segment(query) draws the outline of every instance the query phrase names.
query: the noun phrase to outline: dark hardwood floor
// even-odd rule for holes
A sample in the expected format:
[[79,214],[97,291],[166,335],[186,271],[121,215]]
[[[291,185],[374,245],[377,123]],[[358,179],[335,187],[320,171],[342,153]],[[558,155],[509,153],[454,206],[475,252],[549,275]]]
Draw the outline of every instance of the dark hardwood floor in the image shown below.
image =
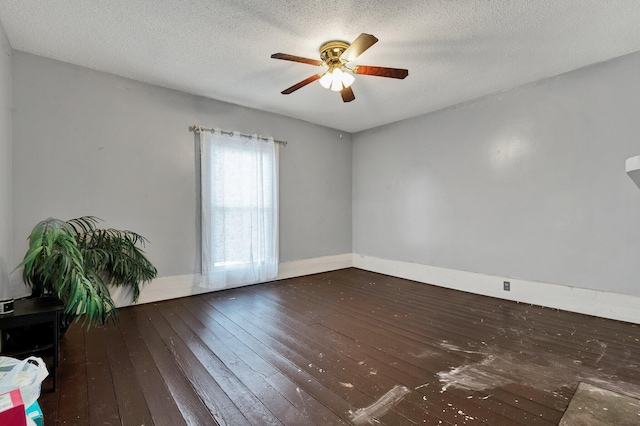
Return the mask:
[[636,325],[480,296],[372,273],[352,268],[333,272],[121,309],[118,325],[86,331],[75,323],[62,341],[57,393],[44,393],[40,399],[47,425],[258,425],[423,424],[446,425],[557,425],[580,381],[640,398],[640,329]]

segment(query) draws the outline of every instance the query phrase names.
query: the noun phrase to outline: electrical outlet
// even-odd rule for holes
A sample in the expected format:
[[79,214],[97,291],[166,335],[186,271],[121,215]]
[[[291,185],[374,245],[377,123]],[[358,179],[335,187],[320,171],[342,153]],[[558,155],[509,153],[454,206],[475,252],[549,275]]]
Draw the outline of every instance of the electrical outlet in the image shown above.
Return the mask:
[[508,281],[504,281],[503,284],[503,290],[506,291],[510,291],[510,282]]

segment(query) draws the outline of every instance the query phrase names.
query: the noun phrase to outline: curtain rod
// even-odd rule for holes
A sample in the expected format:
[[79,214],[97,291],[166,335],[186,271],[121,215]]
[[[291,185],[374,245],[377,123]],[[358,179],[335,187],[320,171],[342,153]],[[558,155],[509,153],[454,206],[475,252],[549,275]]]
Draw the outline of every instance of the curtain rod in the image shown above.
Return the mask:
[[[205,131],[209,131],[213,133],[214,129],[200,126],[196,124],[189,127],[189,131],[191,131],[195,133],[199,133]],[[285,146],[289,143],[287,141],[274,140],[274,142]],[[234,132],[224,130],[220,130],[222,134],[230,135],[234,135]],[[240,137],[253,137],[251,135],[240,133]],[[263,140],[267,140],[270,138],[260,137]]]

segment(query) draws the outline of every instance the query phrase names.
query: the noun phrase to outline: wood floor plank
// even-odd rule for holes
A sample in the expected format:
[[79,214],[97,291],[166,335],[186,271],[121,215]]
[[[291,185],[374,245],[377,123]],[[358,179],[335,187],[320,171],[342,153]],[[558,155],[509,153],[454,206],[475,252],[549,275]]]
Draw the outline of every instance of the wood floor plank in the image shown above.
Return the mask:
[[[330,334],[327,329],[320,331],[312,326],[304,328],[293,320],[280,317],[277,328],[282,329],[280,334],[274,327],[265,326],[264,330],[273,336],[279,336],[279,340],[285,344],[288,337],[292,337],[310,347],[310,354],[314,366],[326,371],[334,370],[337,377],[342,380],[341,384],[352,386],[368,395],[372,399],[397,385],[404,385],[412,388],[416,386],[424,386],[425,379],[422,374],[418,377],[403,374],[387,363],[366,362],[361,362],[345,354],[350,351],[353,341],[347,340],[347,344],[325,338]],[[406,398],[398,404],[396,411],[401,411],[403,415],[413,421],[424,421],[426,417],[437,418],[437,415],[428,414],[435,411],[428,400],[420,399],[417,404],[408,404]],[[258,314],[258,311],[254,309],[251,314]],[[316,356],[312,355],[314,350],[318,352]],[[260,316],[264,315],[265,311],[260,311]]]
[[[144,309],[150,320],[169,349],[173,354],[180,368],[200,397],[215,416],[218,423],[231,425],[240,424],[279,424],[278,420],[251,394],[210,350],[187,328],[180,329],[186,334],[180,336],[172,327],[173,323],[177,320],[172,313],[170,321],[163,317],[157,305],[146,305]],[[172,301],[164,303],[162,310],[166,309]],[[246,410],[250,406],[254,410]],[[226,416],[221,415],[226,412]]]
[[[533,405],[529,404],[529,401],[515,398],[512,397],[507,394],[502,398],[505,403],[510,404],[516,403],[520,406],[517,409],[521,410],[523,405],[532,405],[527,409],[533,414],[537,416],[544,416],[549,418],[547,419],[553,422],[559,417],[560,413],[556,412],[553,410],[548,410],[544,407],[534,403]],[[525,416],[524,418],[526,422],[537,422],[539,419],[532,420],[527,417],[525,412]],[[508,410],[508,405],[501,406],[501,411]],[[498,395],[493,395],[494,399],[498,399]],[[494,394],[498,394],[501,392],[494,392]]]
[[[537,404],[533,401],[523,400],[520,397],[518,404],[518,410],[524,410],[553,422],[557,422],[557,420],[561,414],[554,410],[549,410],[543,405]],[[499,390],[498,391],[494,391],[492,400],[500,400],[508,404],[513,405],[513,402],[517,399],[512,396]],[[443,355],[447,355],[441,348],[431,347],[430,351],[431,355],[439,352]],[[426,367],[427,371],[436,372],[440,369],[447,367],[445,366],[436,367],[435,371],[433,366],[429,367],[421,363],[421,366]],[[397,327],[392,328],[394,334],[398,333],[401,329]],[[507,407],[502,407],[502,411]]]
[[[241,381],[247,392],[252,393],[271,412],[283,423],[288,424],[311,425],[312,421],[291,402],[270,385],[266,378],[278,372],[267,363],[263,363],[259,357],[255,357],[251,360],[241,358],[232,350],[227,349],[225,344],[217,338],[186,310],[177,307],[178,315],[183,322],[175,321],[170,322],[176,331],[182,336],[191,332],[195,333],[210,350],[214,356],[222,362],[225,368]],[[173,314],[175,310],[163,310],[163,314]],[[253,404],[247,407],[254,412],[255,402],[248,401]]]
[[[308,343],[326,352],[329,355],[315,360],[322,365],[337,363],[349,367],[352,372],[358,370],[359,365],[353,363],[353,361],[339,355],[332,357],[332,352],[329,347],[322,344],[323,337],[327,336],[328,332],[315,333],[307,327],[299,336],[300,339],[308,338]],[[538,421],[544,422],[545,417],[549,417],[549,422],[553,423],[557,423],[558,413],[554,410],[548,411],[546,407],[532,403],[527,400],[520,400],[519,406],[517,410],[523,410],[527,407],[529,412],[540,418]],[[373,383],[381,381],[385,374],[387,364],[377,364],[378,368],[367,369],[358,374],[365,378],[376,379]],[[287,335],[295,335],[302,326],[293,320],[295,319],[280,317],[278,327],[283,329]],[[428,379],[430,373],[426,368],[419,378],[414,377],[402,383],[412,386],[424,386]],[[494,391],[494,398],[490,401],[483,401],[480,405],[488,406],[493,405],[493,401],[500,400],[509,402],[511,396],[507,395],[501,399],[495,396],[501,391]],[[504,413],[511,411],[511,417],[517,419],[514,410],[509,410],[509,406],[501,406],[499,411],[503,417],[499,419],[503,424],[505,422]],[[269,311],[265,310],[264,305],[262,310],[252,309],[251,314],[263,316],[269,315]],[[338,347],[339,343],[333,342],[329,345],[335,349],[345,350]],[[390,377],[398,377],[398,371],[393,371],[387,374]],[[364,386],[361,382],[357,385],[361,390]],[[387,382],[385,386],[393,386],[393,383]],[[480,409],[476,406],[474,409],[479,414]],[[425,403],[421,401],[419,405],[424,407]],[[431,381],[435,375],[431,373]],[[493,422],[499,421],[494,418]]]
[[[251,314],[246,307],[235,307],[236,303],[227,306],[224,301],[218,300],[215,304],[216,309],[221,310],[225,315],[260,339],[279,352],[286,353],[305,371],[316,378],[335,393],[344,397],[357,407],[367,406],[374,402],[391,389],[372,389],[367,386],[347,388],[341,385],[345,377],[341,368],[319,367],[318,363],[322,357],[318,357],[315,351],[290,335],[276,328],[267,327],[269,321],[262,321],[258,318],[252,322]],[[413,421],[392,409],[385,414],[384,419],[378,419],[386,424],[398,425],[414,423]]]
[[[188,375],[187,370],[194,369],[190,376],[202,381],[199,387],[206,387],[210,389],[216,389],[216,395],[209,395],[219,404],[222,399],[228,399],[230,405],[224,408],[228,410],[232,404],[238,408],[238,418],[243,415],[251,424],[260,425],[277,425],[282,424],[256,396],[207,346],[171,309],[171,305],[167,304],[161,309],[153,309],[147,306],[147,312],[154,324],[162,333],[167,344],[172,345],[172,349],[184,359],[180,366]],[[222,409],[221,405],[218,410]]]
[[640,398],[640,328],[636,325],[486,297],[351,268],[122,309],[119,326],[105,330],[72,328],[63,342],[58,393],[41,396],[47,424],[75,424],[216,425],[257,424],[308,425],[382,424],[393,425],[556,425],[580,381]]
[[105,327],[96,327],[85,333],[87,388],[87,395],[89,412],[88,415],[89,424],[116,424],[120,423],[120,416],[107,351],[109,343],[105,338],[106,332]]
[[[85,329],[78,323],[74,323],[69,328],[65,335],[61,340],[60,347],[60,364],[58,373],[59,389],[56,393],[60,397],[57,415],[57,422],[61,424],[75,424],[80,419],[88,419],[87,371],[85,345]],[[45,421],[47,412],[42,409],[45,414]]]
[[[381,384],[379,379],[383,378],[385,374],[379,374],[379,371],[344,355],[343,351],[347,350],[354,342],[351,338],[344,341],[334,338],[330,330],[314,328],[315,324],[305,327],[300,323],[298,319],[288,315],[280,315],[277,326],[262,323],[264,330],[273,336],[279,336],[280,343],[285,343],[288,338],[294,338],[308,347],[315,365],[328,371],[336,365],[341,367],[336,371],[342,375],[341,371],[348,371],[349,376],[340,376],[344,378],[353,376],[361,382],[357,388],[363,390],[368,388],[369,392],[375,393],[393,387],[398,381],[392,381]],[[248,314],[253,315],[257,319],[271,313],[267,310],[254,308],[251,312],[247,311]],[[410,386],[418,384],[421,379],[412,378],[402,381],[399,384]],[[396,371],[389,375],[397,378]],[[384,363],[383,367],[388,366]],[[242,305],[238,306],[242,309]]]
[[133,307],[121,309],[119,313],[121,319],[118,325],[131,361],[135,368],[132,376],[139,385],[143,394],[149,411],[152,417],[152,424],[158,426],[182,426],[186,423],[174,399],[154,361],[152,356],[142,338],[136,325],[133,313]]
[[[78,418],[88,418],[86,369],[85,360],[85,348],[83,331],[79,324],[72,324],[64,337],[60,340],[60,358],[58,370],[58,392],[42,392],[39,402],[46,422],[69,422]],[[72,413],[69,413],[69,407],[73,407]]]
[[226,329],[244,343],[252,347],[261,357],[280,370],[288,377],[297,382],[298,386],[322,404],[330,409],[336,416],[349,423],[348,411],[352,408],[348,401],[341,396],[332,392],[316,378],[305,371],[293,360],[289,359],[288,354],[275,351],[262,341],[251,334],[209,305],[197,298],[191,302],[202,308],[210,318]]
[[[235,357],[241,357],[249,366],[249,370],[244,372],[243,375],[255,372],[266,380],[270,385],[291,402],[302,406],[302,412],[316,424],[343,424],[343,421],[323,405],[319,403],[285,375],[287,369],[283,372],[279,370],[266,359],[262,358],[257,348],[245,344],[237,337],[207,315],[206,311],[201,310],[192,300],[183,299],[183,309],[179,312],[181,316],[188,318],[190,315],[193,319],[191,323],[200,331],[202,338],[225,363],[235,363]],[[205,327],[205,333],[193,320]]]
[[[145,313],[145,304],[132,312],[137,326],[150,353],[187,425],[218,425],[219,422],[215,419],[222,420],[216,406],[210,401],[214,408],[213,413],[205,404],[198,393],[193,387],[181,368],[174,354],[165,343]],[[226,424],[222,421],[219,423]]]
[[[583,343],[584,341],[579,340],[579,334],[574,339],[573,336],[577,330],[575,325],[568,329],[564,328],[565,338],[561,340],[556,339],[559,335],[562,338],[563,324],[559,324],[555,321],[550,323],[544,319],[550,315],[542,316],[543,308],[522,304],[516,304],[512,302],[503,302],[513,307],[518,307],[521,313],[511,313],[523,319],[525,324],[529,323],[529,330],[532,326],[543,333],[538,338],[551,345],[565,349],[564,346],[573,343]],[[448,331],[449,330],[454,331],[450,321],[455,321],[467,317],[472,324],[477,324],[477,317],[473,311],[474,315],[465,315],[462,308],[458,308],[455,312],[454,318],[446,311],[440,314],[438,319],[441,323],[444,319]],[[416,303],[422,304],[431,301],[423,296],[417,295],[413,297],[408,298],[407,308]],[[484,320],[483,326],[490,326],[492,314],[484,315],[480,320]],[[594,357],[598,357],[600,353],[598,345],[594,345]],[[598,330],[590,329],[590,339],[593,339],[594,333],[598,333]],[[439,305],[447,306],[448,301],[444,300],[438,300]],[[522,332],[526,332],[525,328],[519,330],[512,325],[510,329]],[[600,336],[605,343],[610,334]],[[383,296],[384,292],[376,288],[377,295]],[[633,346],[625,343],[623,350],[625,350]],[[620,349],[620,347],[614,342],[611,348]],[[378,315],[384,315],[384,310],[377,312]],[[350,286],[351,291],[359,291]],[[412,320],[409,318],[404,322],[408,323]],[[585,317],[585,319],[590,319],[590,317]]]
[[[539,404],[530,395],[529,398],[533,404],[529,404],[528,401],[521,398],[515,398],[507,393],[499,392],[494,392],[493,399],[500,399],[507,404],[513,405],[515,402],[518,406],[518,409],[524,409],[536,415],[547,419],[553,422],[561,415],[554,410],[550,410]],[[354,302],[350,302],[349,311],[352,315],[355,307],[356,311],[357,309]],[[379,326],[372,318],[370,320],[374,326]],[[402,327],[405,327],[406,319],[403,319]],[[402,331],[398,327],[396,331]],[[528,408],[522,406],[527,404]],[[412,338],[416,338],[416,335],[413,335]],[[359,314],[353,314],[356,315],[362,315],[363,313]],[[434,352],[432,347],[431,353]],[[286,300],[286,298],[282,298],[282,300]],[[536,395],[534,392],[532,395]]]
[[110,324],[106,328],[103,337],[108,343],[107,349],[106,349],[116,397],[121,424],[124,426],[130,426],[151,425],[153,421],[141,387],[138,381],[130,379],[135,376],[135,369],[128,352],[120,330],[117,325]]

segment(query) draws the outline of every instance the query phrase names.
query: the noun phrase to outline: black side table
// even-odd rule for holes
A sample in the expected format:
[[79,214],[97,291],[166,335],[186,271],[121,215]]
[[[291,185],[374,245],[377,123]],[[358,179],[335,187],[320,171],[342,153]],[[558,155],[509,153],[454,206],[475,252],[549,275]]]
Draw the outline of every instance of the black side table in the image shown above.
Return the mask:
[[[15,300],[13,313],[0,315],[0,330],[46,323],[51,323],[53,331],[52,336],[53,358],[52,376],[53,380],[53,391],[57,391],[57,376],[56,371],[59,361],[59,317],[64,308],[64,304],[59,299],[42,297],[44,298],[22,299]],[[25,348],[18,353],[13,352],[1,355],[11,356],[36,354],[47,347],[34,349]]]

